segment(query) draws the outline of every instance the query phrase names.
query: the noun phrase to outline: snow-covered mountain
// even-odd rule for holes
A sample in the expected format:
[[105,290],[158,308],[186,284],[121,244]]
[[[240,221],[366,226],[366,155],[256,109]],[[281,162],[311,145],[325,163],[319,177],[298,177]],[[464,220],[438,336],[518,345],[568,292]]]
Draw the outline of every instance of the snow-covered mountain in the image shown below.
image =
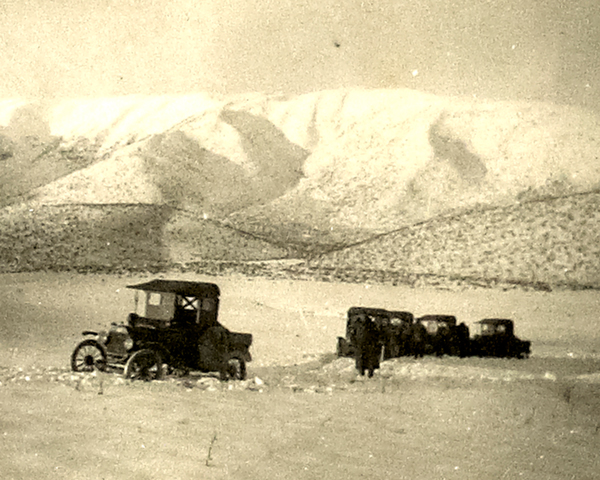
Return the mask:
[[[408,223],[457,208],[467,208],[483,203],[511,202],[525,194],[584,191],[595,188],[600,182],[599,144],[600,140],[600,119],[590,112],[556,105],[479,102],[435,97],[408,90],[346,90],[321,92],[287,98],[257,95],[224,98],[197,95],[69,100],[45,106],[16,101],[0,102],[0,119],[4,169],[19,166],[12,163],[10,141],[18,152],[19,144],[36,136],[39,142],[65,150],[83,142],[96,147],[91,164],[45,184],[33,192],[36,200],[46,203],[82,202],[97,203],[138,202],[192,204],[223,215],[253,207],[284,209],[301,217],[310,216],[319,205],[335,210],[325,217],[334,225],[380,229],[390,222]],[[34,161],[42,165],[49,152],[47,147]],[[33,160],[20,157],[21,164]]]
[[350,90],[324,91],[290,97],[255,94],[222,97],[203,94],[152,97],[142,96],[96,99],[74,99],[43,105],[17,100],[0,101],[0,194],[4,205],[25,202],[30,205],[77,204],[163,204],[221,222],[280,243],[346,244],[449,215],[457,216],[480,209],[509,208],[540,199],[567,197],[596,191],[600,183],[600,117],[588,110],[551,104],[477,101],[471,99],[438,97],[409,90]]

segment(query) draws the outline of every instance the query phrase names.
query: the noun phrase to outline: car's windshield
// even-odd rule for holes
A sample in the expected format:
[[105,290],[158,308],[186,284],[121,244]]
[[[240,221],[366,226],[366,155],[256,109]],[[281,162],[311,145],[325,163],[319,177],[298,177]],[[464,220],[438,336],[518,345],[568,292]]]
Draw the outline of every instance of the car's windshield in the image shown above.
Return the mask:
[[427,321],[427,320],[422,322],[425,327],[430,334],[434,334],[437,333],[438,327],[438,323],[435,321]]
[[167,321],[173,318],[175,306],[175,294],[167,292],[146,292],[140,293],[136,290],[134,299],[135,301],[135,313],[142,317]]
[[190,296],[185,296],[177,295],[177,305],[179,309],[195,312],[198,310],[199,305],[199,301],[196,297]]
[[492,335],[496,333],[496,326],[493,324],[485,323],[481,323],[477,325],[480,335]]

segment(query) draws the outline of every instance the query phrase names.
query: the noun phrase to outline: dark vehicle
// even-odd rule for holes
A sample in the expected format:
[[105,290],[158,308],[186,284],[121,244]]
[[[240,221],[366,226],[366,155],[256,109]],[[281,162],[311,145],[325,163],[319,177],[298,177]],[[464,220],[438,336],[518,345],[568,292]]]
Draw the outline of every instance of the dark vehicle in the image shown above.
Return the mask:
[[434,354],[438,356],[446,355],[463,357],[468,356],[470,351],[469,330],[466,324],[462,323],[458,326],[456,317],[452,315],[426,315],[415,320],[426,328],[428,334],[427,337],[425,349],[426,354]]
[[382,334],[381,341],[384,348],[384,358],[391,358],[403,355],[402,346],[406,338],[405,333],[409,325],[413,323],[414,317],[412,313],[404,311],[390,311],[380,308],[352,307],[347,312],[346,337],[338,337],[337,346],[337,355],[345,357],[354,357],[354,346],[351,337],[351,333],[353,324],[359,316],[363,314],[375,322]]
[[355,348],[353,336],[354,325],[361,314],[369,312],[378,314],[386,311],[382,309],[374,309],[358,307],[352,307],[347,311],[346,332],[345,337],[337,337],[337,347],[336,352],[339,357],[354,357],[356,348]]
[[129,314],[126,323],[113,323],[108,331],[83,331],[85,339],[77,345],[71,356],[72,371],[106,370],[110,368],[124,368],[125,378],[150,380],[163,378],[165,364],[171,370],[177,370],[186,373],[192,370],[202,372],[219,372],[221,380],[246,378],[246,362],[251,361],[250,347],[252,343],[252,334],[231,332],[218,322],[218,314],[220,290],[216,284],[199,282],[164,280],[157,279],[149,282],[126,287],[135,290],[135,312]]
[[481,357],[496,357],[521,358],[528,358],[531,352],[531,342],[519,339],[514,334],[514,322],[509,319],[485,319],[475,323],[476,332],[471,341],[471,346],[472,354]]
[[427,336],[425,348],[425,353],[440,356],[447,354],[449,355],[452,349],[452,329],[456,328],[457,321],[455,316],[447,315],[426,315],[417,319],[416,322],[421,323],[427,331]]
[[[369,345],[376,342],[375,349],[368,354],[369,363],[374,363],[378,369],[380,358],[386,359],[406,355],[409,347],[408,330],[414,318],[412,313],[403,311],[390,311],[379,308],[351,307],[347,312],[346,337],[338,337],[337,346],[337,356],[358,358],[359,351],[364,352],[365,338],[368,338]],[[364,321],[371,322],[374,328],[368,328],[368,336],[364,338],[365,328]],[[371,362],[371,357],[375,357],[376,352],[378,360]],[[365,359],[356,367],[360,369]]]
[[374,308],[352,307],[347,311],[346,333],[345,337],[338,337],[337,348],[337,355],[345,357],[354,357],[356,348],[353,336],[354,326],[355,324],[363,314],[372,318],[375,316],[385,315],[387,311],[383,309]]

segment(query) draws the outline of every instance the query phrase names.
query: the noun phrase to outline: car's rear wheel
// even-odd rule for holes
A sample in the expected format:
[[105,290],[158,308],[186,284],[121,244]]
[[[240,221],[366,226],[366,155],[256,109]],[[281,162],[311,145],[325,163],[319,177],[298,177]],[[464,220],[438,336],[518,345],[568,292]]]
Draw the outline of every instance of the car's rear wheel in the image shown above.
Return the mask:
[[96,370],[105,371],[107,367],[107,356],[106,349],[97,341],[93,339],[86,339],[77,345],[71,356],[71,367],[74,372],[92,372]]
[[246,365],[245,360],[235,357],[228,360],[227,369],[228,377],[233,380],[245,380],[247,375],[246,369]]
[[162,356],[156,350],[148,349],[141,349],[143,350],[136,351],[128,360],[125,366],[124,373],[125,378],[132,380],[145,380],[143,381],[159,380],[163,378],[163,363]]

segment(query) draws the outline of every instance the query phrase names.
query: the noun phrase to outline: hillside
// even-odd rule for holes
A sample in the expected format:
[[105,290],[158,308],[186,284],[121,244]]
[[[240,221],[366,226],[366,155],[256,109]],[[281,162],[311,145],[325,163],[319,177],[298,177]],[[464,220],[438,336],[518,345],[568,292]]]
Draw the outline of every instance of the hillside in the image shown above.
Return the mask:
[[[43,233],[55,217],[39,214],[54,205],[70,205],[79,225],[88,228],[86,217],[96,204],[109,219],[116,205],[146,205],[161,211],[181,212],[161,217],[155,240],[161,244],[160,262],[242,261],[281,258],[315,258],[334,250],[316,265],[465,277],[475,276],[556,283],[596,284],[596,192],[600,187],[600,119],[594,113],[577,108],[550,104],[479,101],[461,98],[438,97],[409,90],[351,90],[324,91],[290,97],[253,94],[222,97],[199,94],[154,97],[134,96],[98,99],[71,99],[40,106],[20,100],[0,101],[0,192],[4,237],[18,239],[19,212],[32,210],[25,230]],[[3,269],[13,270],[16,246],[4,247]],[[114,224],[134,244],[126,221]]]
[[290,253],[285,249],[277,247],[263,240],[244,235],[211,221],[189,222],[189,212],[177,211],[167,206],[135,204],[72,204],[47,205],[30,208],[24,206],[4,208],[0,213],[0,273],[41,270],[98,272],[159,271],[176,264],[181,265],[202,260],[207,258],[223,262],[240,262],[284,257]]
[[482,286],[498,285],[505,289],[508,285],[529,286],[543,290],[558,286],[572,288],[600,288],[600,192],[526,202],[509,206],[473,210],[460,215],[441,217],[394,231],[310,260],[307,265],[313,270],[352,281],[377,279],[384,282],[417,284],[424,281],[431,284],[476,284]]

